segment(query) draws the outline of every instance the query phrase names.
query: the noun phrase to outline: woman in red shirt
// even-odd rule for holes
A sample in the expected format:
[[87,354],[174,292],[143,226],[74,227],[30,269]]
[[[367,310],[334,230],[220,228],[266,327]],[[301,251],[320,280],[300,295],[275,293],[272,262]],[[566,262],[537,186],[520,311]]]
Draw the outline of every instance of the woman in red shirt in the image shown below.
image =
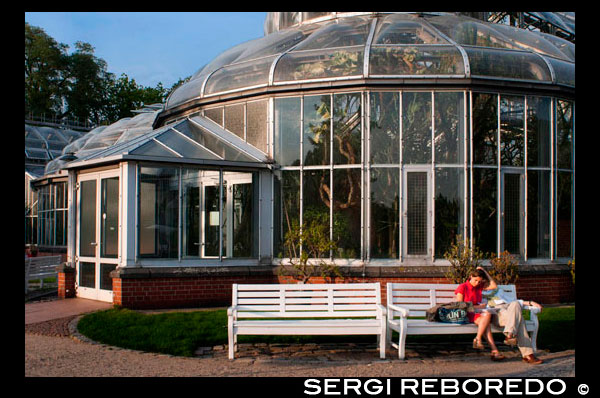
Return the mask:
[[[455,291],[456,301],[463,302],[472,302],[474,309],[480,309],[485,308],[487,304],[481,304],[482,300],[482,291],[485,289],[493,290],[497,287],[496,283],[482,267],[477,267],[477,269],[470,274],[469,280],[459,285]],[[488,312],[483,312],[479,313],[473,312],[468,312],[467,314],[469,321],[478,325],[477,335],[473,342],[473,347],[477,349],[484,349],[481,336],[485,335],[491,348],[491,359],[495,361],[501,360],[505,358],[498,350],[494,342],[490,324],[492,319],[492,314]]]

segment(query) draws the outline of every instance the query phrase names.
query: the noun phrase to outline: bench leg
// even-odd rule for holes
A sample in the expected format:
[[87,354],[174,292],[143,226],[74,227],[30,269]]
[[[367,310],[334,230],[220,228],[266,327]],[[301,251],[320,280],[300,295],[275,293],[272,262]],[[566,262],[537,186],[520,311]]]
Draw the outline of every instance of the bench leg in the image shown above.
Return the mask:
[[385,359],[386,350],[387,336],[387,325],[383,325],[381,333],[382,333],[382,335],[378,335],[378,341],[380,349],[380,357],[381,359]]
[[228,316],[228,356],[230,360],[233,360],[234,358],[235,335],[233,324],[233,320],[232,316]]
[[401,326],[399,332],[399,340],[398,345],[399,355],[399,359],[403,360],[405,357],[405,350],[406,330],[406,323],[402,321]]

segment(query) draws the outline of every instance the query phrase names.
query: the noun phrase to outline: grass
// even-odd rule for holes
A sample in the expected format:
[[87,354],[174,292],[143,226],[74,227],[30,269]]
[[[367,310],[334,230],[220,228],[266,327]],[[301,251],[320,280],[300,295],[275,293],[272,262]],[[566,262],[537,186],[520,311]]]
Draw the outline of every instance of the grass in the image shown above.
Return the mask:
[[[188,312],[174,312],[158,314],[144,314],[123,308],[114,308],[86,315],[82,317],[78,325],[79,332],[91,339],[103,343],[124,348],[182,356],[193,356],[198,347],[202,347],[227,344],[227,317],[225,309]],[[540,328],[538,335],[538,348],[542,350],[559,351],[575,348],[575,307],[546,307],[539,316]],[[238,343],[307,343],[352,342],[359,343],[375,341],[373,336],[239,336]],[[408,336],[406,340],[410,343],[440,343],[467,342],[472,340],[473,335],[456,335]],[[501,335],[496,341],[501,341]]]

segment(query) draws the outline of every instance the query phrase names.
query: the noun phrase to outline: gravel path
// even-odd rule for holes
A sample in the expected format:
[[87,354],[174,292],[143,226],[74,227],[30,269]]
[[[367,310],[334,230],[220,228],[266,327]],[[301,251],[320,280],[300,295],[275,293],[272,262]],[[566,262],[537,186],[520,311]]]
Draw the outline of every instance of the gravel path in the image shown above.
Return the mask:
[[[239,358],[229,361],[223,348],[201,357],[189,358],[128,350],[90,342],[78,334],[75,328],[77,317],[68,317],[30,325],[25,327],[25,376],[61,377],[66,376],[88,377],[109,376],[113,377],[208,376],[219,377],[223,376],[324,377],[407,377],[419,376],[450,377],[505,377],[566,377],[575,376],[575,350],[552,353],[540,352],[539,357],[545,360],[544,364],[536,366],[527,365],[521,361],[517,351],[504,351],[507,358],[504,362],[492,362],[487,355],[478,353],[437,355],[431,356],[415,353],[405,361],[399,361],[391,349],[386,360],[379,360],[375,346],[369,348],[348,346],[339,348],[313,346],[309,351],[298,347],[272,347],[268,349],[252,346],[240,348]],[[264,355],[265,350],[272,354]],[[284,354],[276,355],[277,350]]]

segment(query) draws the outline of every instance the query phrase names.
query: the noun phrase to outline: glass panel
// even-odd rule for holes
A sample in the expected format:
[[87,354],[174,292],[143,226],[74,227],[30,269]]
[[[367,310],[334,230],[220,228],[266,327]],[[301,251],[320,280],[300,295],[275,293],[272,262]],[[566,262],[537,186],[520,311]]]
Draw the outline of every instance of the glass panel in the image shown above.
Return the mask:
[[373,164],[399,164],[399,94],[394,92],[370,92],[370,162]]
[[463,58],[459,51],[454,47],[405,46],[397,47],[386,46],[384,47],[372,47],[370,55],[369,75],[464,75],[465,71]]
[[[219,201],[220,193],[218,181],[216,185],[206,186],[204,188],[204,234],[203,241],[204,257],[219,257],[220,212]],[[226,189],[224,186],[223,192],[226,196]],[[223,246],[225,249],[225,239],[223,242]],[[224,234],[224,240],[226,237]]]
[[282,201],[282,237],[284,241],[287,233],[289,231],[295,226],[299,226],[300,222],[300,198],[299,194],[300,190],[300,173],[297,171],[281,171],[282,179],[281,183],[282,195],[281,193]]
[[179,202],[179,187],[178,168],[163,168],[141,167],[140,172],[139,201],[138,205],[139,211],[139,256],[165,258],[178,258],[178,224]]
[[407,255],[423,255],[427,254],[428,246],[428,184],[427,172],[406,172],[406,219]]
[[527,250],[528,258],[550,258],[550,171],[544,171],[528,170],[527,175],[527,240]]
[[377,29],[373,40],[373,44],[449,44],[447,40],[443,39],[439,34],[416,20],[414,16],[403,14],[394,14],[384,17],[378,24]]
[[504,250],[516,255],[522,255],[521,248],[523,226],[522,211],[522,205],[521,184],[522,178],[521,174],[514,174],[506,173],[504,176],[504,218]]
[[95,263],[79,262],[79,287],[95,288],[95,281],[96,277],[95,270]]
[[550,63],[552,68],[554,71],[556,83],[570,86],[575,87],[575,65],[576,64],[556,59],[549,57],[544,58]]
[[460,92],[439,92],[434,94],[435,106],[435,162],[438,164],[462,164],[464,160],[464,94]]
[[304,112],[303,117],[304,121],[303,132],[303,161],[304,165],[327,165],[330,161],[330,116],[331,98],[328,94],[321,96],[310,96],[304,97]]
[[308,224],[312,222],[317,222],[324,225],[330,225],[329,209],[331,204],[330,187],[330,170],[305,170],[303,173],[303,223]]
[[498,227],[497,222],[497,169],[473,168],[472,173],[473,183],[473,236],[472,243],[485,253],[497,252],[497,231]]
[[101,262],[100,267],[100,289],[112,291],[113,290],[112,283],[112,279],[109,274],[114,270],[116,269],[116,264],[102,264]]
[[484,48],[477,48],[463,47],[468,55],[471,72],[472,76],[488,76],[522,80],[547,81],[552,81],[550,72],[546,63],[536,54],[525,52],[505,50],[496,50]]
[[501,96],[500,107],[500,125],[501,143],[500,147],[501,153],[501,164],[509,166],[524,166],[524,97],[518,97]]
[[572,233],[572,176],[570,172],[557,172],[557,226],[556,249],[556,257],[571,257],[572,255],[571,239]]
[[354,94],[344,94],[334,95],[334,102],[333,123],[334,127],[333,146],[333,158],[334,164],[361,164],[361,93]]
[[364,47],[355,47],[315,50],[303,52],[293,52],[285,54],[276,64],[274,76],[274,81],[278,82],[287,81],[293,81],[315,79],[321,79],[337,77],[358,76],[363,74],[363,65]]
[[275,112],[274,119],[274,158],[276,162],[283,166],[291,165],[296,166],[300,165],[300,144],[301,140],[300,136],[301,128],[300,124],[301,122],[301,102],[300,98],[280,98],[274,100],[274,108]]
[[436,168],[435,175],[435,258],[444,258],[444,254],[456,240],[456,236],[460,235],[464,236],[464,171],[458,168]]
[[[209,151],[204,147],[202,147],[191,142],[182,135],[170,129],[166,132],[154,138],[158,141],[166,145],[170,149],[185,158],[198,159],[221,159],[219,157]],[[178,155],[172,154],[172,157]]]
[[431,114],[431,92],[404,92],[402,101],[403,115],[403,130],[402,134],[403,154],[403,163],[408,164],[422,164],[431,163],[432,152],[431,151],[431,127],[432,123]]
[[351,19],[342,19],[334,23],[330,23],[320,28],[294,48],[294,51],[333,48],[355,46],[364,46],[370,29],[370,19],[364,18],[353,18]]
[[520,48],[509,38],[493,29],[491,25],[462,17],[447,15],[442,16],[426,17],[426,20],[432,24],[443,33],[461,45],[467,45],[513,49]]
[[119,211],[119,177],[101,179],[101,257],[114,258],[118,257],[119,227],[118,223]]
[[558,168],[568,169],[572,169],[573,125],[573,102],[558,100],[556,109],[557,111],[557,118],[556,116],[557,124],[557,164]]
[[219,108],[205,109],[204,112],[204,116],[212,120],[218,124],[223,127],[223,107],[217,107]]
[[66,232],[65,228],[66,222],[65,217],[66,219],[66,211],[56,211],[55,218],[55,224],[56,222],[55,231],[55,246],[63,246],[67,245]]
[[205,87],[205,95],[211,94],[247,87],[262,85],[267,85],[271,66],[276,57],[267,57],[259,59],[228,66],[222,68],[213,73],[209,78]]
[[371,197],[370,208],[370,258],[399,258],[399,170],[396,168],[371,168],[370,177],[370,192]]
[[551,102],[550,98],[544,97],[527,97],[527,163],[529,167],[537,166],[542,167],[550,167],[551,137],[550,112]]
[[85,256],[94,257],[97,240],[96,239],[96,180],[92,180],[88,181],[80,181],[80,222],[79,226],[80,234],[80,247],[79,256]]
[[232,208],[233,212],[232,216],[233,224],[233,257],[254,257],[258,256],[258,240],[254,238],[258,232],[258,214],[254,208],[258,201],[258,173],[224,173],[225,178],[228,183],[234,179],[232,186]]
[[334,257],[341,258],[361,258],[361,213],[362,209],[361,204],[361,169],[338,169],[333,171],[334,175],[333,181],[334,187],[333,194],[334,198],[333,219],[333,240],[337,242],[338,253]]
[[[201,224],[201,200],[202,188],[204,185],[211,186],[218,186],[219,182],[219,171],[204,170],[182,169],[182,176],[183,204],[183,256],[197,257],[201,255],[200,249],[202,243],[200,238]],[[218,200],[217,207],[216,221],[218,225]],[[218,249],[218,228],[217,230],[217,247]]]
[[498,132],[497,103],[497,96],[492,94],[473,93],[472,117],[473,129],[472,145],[473,147],[473,164],[482,164],[493,165],[497,164],[497,136]]
[[224,159],[234,161],[238,160],[241,161],[255,161],[255,159],[251,158],[240,151],[227,144],[208,131],[198,126],[192,122],[177,124],[177,130],[200,144]]
[[267,107],[268,103],[267,99],[262,101],[247,102],[247,142],[257,148],[266,153],[268,152],[267,145]]
[[234,104],[236,105],[225,106],[225,129],[229,130],[240,138],[245,139],[244,127],[245,121],[245,108],[244,104]]

